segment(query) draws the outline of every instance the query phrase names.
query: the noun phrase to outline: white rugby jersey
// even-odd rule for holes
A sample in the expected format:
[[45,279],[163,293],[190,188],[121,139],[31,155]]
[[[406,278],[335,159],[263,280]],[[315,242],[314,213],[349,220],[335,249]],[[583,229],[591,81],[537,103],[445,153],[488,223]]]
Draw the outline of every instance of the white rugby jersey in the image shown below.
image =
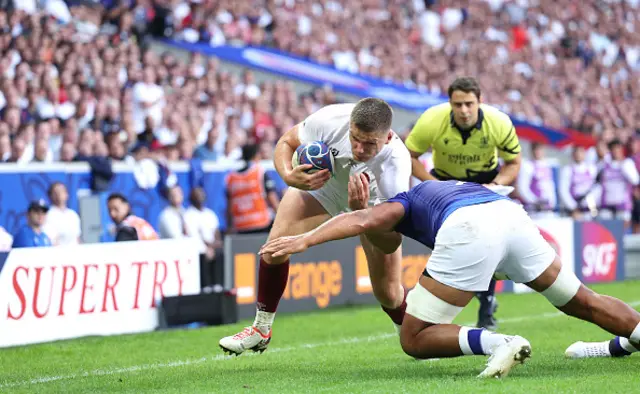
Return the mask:
[[334,157],[335,165],[334,176],[322,187],[343,191],[346,200],[348,183],[350,175],[364,172],[369,176],[371,197],[375,197],[375,204],[383,202],[397,194],[408,190],[410,185],[411,171],[411,159],[410,154],[402,141],[395,133],[391,141],[383,147],[377,155],[366,163],[356,162],[353,158],[349,133],[350,115],[356,104],[337,104],[324,107],[308,117],[299,125],[298,136],[301,143],[307,143],[315,141],[321,141],[328,145]]

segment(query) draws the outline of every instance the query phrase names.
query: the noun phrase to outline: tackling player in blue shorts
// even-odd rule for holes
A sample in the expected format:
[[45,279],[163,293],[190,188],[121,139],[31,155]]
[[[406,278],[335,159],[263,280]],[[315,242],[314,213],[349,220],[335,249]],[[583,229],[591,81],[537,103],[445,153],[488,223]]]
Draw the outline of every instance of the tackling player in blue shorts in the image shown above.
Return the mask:
[[564,268],[558,256],[542,237],[534,223],[520,206],[482,185],[457,181],[426,181],[376,207],[339,215],[312,231],[296,236],[278,238],[267,243],[259,253],[275,256],[299,253],[314,245],[367,233],[387,233],[398,234],[395,240],[388,243],[386,253],[394,251],[402,243],[399,233],[412,238],[432,249],[432,254],[418,284],[407,296],[407,308],[401,331],[401,346],[408,355],[421,359],[453,357],[464,355],[491,355],[481,377],[504,377],[515,366],[530,356],[531,344],[522,337],[495,333],[490,331],[450,324],[473,297],[475,292],[486,290],[494,274],[525,284],[543,295],[557,308],[567,314],[595,324],[632,344],[640,343],[640,313],[616,298],[597,294],[583,285],[571,270]]

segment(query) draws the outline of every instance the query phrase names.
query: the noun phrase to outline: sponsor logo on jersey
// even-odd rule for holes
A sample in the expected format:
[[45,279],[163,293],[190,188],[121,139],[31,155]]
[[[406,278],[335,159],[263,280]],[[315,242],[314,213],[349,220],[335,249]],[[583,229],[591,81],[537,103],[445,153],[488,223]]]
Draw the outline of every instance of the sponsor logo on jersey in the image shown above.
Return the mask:
[[480,146],[481,148],[485,148],[488,147],[488,138],[486,136],[482,136],[480,140]]
[[456,154],[447,154],[448,159],[449,163],[460,165],[464,166],[469,164],[478,162],[482,160],[481,155],[475,154],[471,155],[467,154],[458,153]]

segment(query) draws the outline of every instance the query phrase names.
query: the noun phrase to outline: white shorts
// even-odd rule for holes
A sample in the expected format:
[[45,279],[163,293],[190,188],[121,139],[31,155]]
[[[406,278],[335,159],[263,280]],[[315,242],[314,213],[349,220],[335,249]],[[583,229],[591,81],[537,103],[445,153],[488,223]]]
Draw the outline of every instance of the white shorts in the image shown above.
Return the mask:
[[464,207],[455,211],[445,220],[436,237],[434,249],[426,268],[429,275],[439,282],[460,290],[478,292],[487,290],[494,273],[499,273],[518,283],[526,283],[535,279],[551,265],[556,255],[554,249],[543,239],[537,227],[521,206],[508,200],[500,200],[488,203]]
[[[324,208],[331,216],[337,216],[338,214],[350,211],[348,204],[348,183],[349,179],[331,178],[322,188],[315,190],[309,192]],[[370,174],[368,178],[372,180],[369,187],[370,193],[369,206],[373,206],[385,201],[381,196],[376,181],[370,173],[365,167],[361,165],[358,169],[350,171],[352,175],[366,171]]]

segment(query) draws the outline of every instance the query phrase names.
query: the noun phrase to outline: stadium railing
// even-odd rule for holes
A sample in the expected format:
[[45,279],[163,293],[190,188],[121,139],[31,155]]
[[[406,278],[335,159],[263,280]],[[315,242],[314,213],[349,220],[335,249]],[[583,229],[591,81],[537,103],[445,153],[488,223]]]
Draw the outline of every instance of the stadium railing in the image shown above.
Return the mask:
[[[87,163],[51,163],[43,164],[33,163],[28,165],[0,164],[0,200],[2,204],[0,211],[0,225],[10,233],[15,233],[18,229],[26,224],[26,212],[29,202],[42,199],[48,201],[47,190],[53,182],[63,182],[69,191],[69,208],[79,212],[79,199],[91,193],[91,169]],[[135,167],[124,163],[113,163],[114,177],[106,190],[100,194],[104,197],[112,192],[119,192],[130,200],[133,214],[146,219],[156,230],[160,213],[168,203],[161,195],[159,185],[143,189],[136,180]],[[240,167],[241,163],[230,164],[202,163],[203,185],[207,195],[206,205],[217,213],[222,231],[226,228],[226,201],[225,178],[229,170]],[[186,196],[192,187],[190,174],[191,168],[188,162],[176,162],[170,164],[169,168],[176,175],[178,184],[182,187]],[[104,203],[101,210],[103,240],[109,239],[111,221],[108,217]],[[268,171],[274,171],[272,162],[263,162],[263,166]],[[275,177],[280,191],[286,186],[279,177]]]

